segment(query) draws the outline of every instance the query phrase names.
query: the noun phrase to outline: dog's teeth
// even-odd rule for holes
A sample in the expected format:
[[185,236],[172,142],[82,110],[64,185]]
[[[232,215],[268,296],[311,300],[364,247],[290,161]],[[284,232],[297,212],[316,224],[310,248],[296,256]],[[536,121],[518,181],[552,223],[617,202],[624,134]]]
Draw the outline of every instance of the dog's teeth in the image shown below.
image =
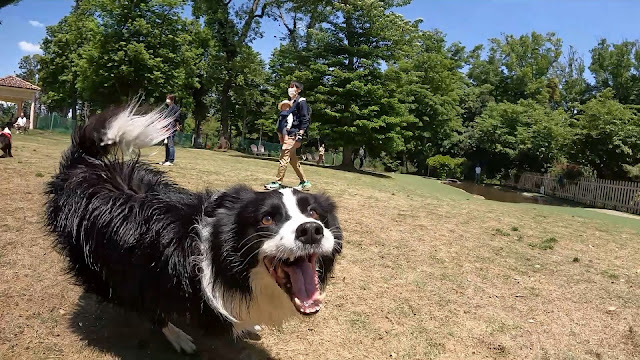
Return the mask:
[[294,297],[294,301],[295,303],[298,307],[302,307],[302,304],[300,300],[296,297]]

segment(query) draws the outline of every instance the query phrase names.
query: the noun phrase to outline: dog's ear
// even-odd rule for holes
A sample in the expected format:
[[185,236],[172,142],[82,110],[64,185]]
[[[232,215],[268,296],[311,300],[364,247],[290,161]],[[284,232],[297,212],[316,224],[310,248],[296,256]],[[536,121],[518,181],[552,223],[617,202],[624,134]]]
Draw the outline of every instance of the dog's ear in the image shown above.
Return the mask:
[[317,194],[313,194],[315,204],[320,207],[323,212],[330,214],[335,214],[336,210],[337,210],[337,206],[330,196],[324,193],[321,193]]
[[239,184],[241,185],[236,185],[229,189],[224,192],[225,193],[230,196],[234,196],[240,198],[246,197],[249,196],[253,196],[255,195],[255,191],[243,184]]
[[227,190],[219,193],[212,198],[212,201],[208,201],[205,205],[204,210],[204,215],[208,217],[214,217],[216,211],[227,209],[232,209],[242,204],[246,201],[253,198],[256,193],[255,191],[245,185],[237,185]]

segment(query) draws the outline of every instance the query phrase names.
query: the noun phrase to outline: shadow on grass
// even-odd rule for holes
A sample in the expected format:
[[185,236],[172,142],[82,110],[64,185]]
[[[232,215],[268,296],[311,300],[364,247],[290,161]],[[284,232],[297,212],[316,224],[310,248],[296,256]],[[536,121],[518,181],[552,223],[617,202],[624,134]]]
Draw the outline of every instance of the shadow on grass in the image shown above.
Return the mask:
[[[346,172],[354,173],[371,176],[379,178],[392,178],[392,176],[382,173],[375,172],[366,170],[361,170],[353,168],[346,168],[339,166],[327,166],[319,165],[313,162],[302,161],[300,162],[306,166],[310,166],[332,170]],[[257,156],[239,153],[230,153],[229,156],[260,160],[266,161],[277,162],[280,160],[274,157],[261,156]]]
[[221,335],[205,336],[202,331],[183,324],[175,324],[194,338],[194,342],[198,349],[196,354],[188,356],[177,353],[159,329],[152,327],[149,321],[137,315],[103,302],[91,294],[83,293],[78,300],[77,306],[70,318],[70,326],[76,334],[90,346],[124,360],[131,359],[212,359],[229,360],[233,359],[252,360],[262,360],[271,359],[270,355],[261,347],[253,343],[242,340],[235,340],[228,336]]

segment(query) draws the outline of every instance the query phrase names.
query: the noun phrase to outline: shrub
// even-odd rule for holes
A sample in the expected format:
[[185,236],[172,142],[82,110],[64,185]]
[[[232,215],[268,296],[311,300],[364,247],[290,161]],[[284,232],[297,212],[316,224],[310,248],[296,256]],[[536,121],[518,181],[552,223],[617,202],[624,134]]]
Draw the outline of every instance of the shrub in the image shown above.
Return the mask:
[[401,165],[401,163],[399,160],[395,159],[384,152],[382,152],[379,158],[379,159],[383,166],[384,167],[384,171],[389,172],[395,172],[399,170]]
[[593,176],[593,172],[590,168],[578,165],[565,162],[556,162],[550,172],[553,177],[558,177],[563,176],[564,180],[573,182],[579,180],[580,178]]
[[467,159],[461,158],[452,158],[448,156],[437,155],[427,159],[427,163],[429,170],[430,175],[441,179],[450,178],[455,178],[460,179],[462,176],[464,165]]
[[640,181],[640,164],[639,164],[635,166],[631,166],[623,163],[623,167],[626,172],[628,177],[635,181]]

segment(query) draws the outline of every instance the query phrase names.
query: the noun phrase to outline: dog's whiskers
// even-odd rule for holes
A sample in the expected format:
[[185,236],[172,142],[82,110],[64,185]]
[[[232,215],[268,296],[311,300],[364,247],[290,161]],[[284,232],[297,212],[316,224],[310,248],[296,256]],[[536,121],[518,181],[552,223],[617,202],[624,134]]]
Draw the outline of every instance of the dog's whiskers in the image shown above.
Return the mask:
[[251,237],[260,235],[261,236],[265,236],[254,240],[249,243],[250,244],[245,245],[243,249],[239,252],[236,254],[239,256],[247,249],[254,244],[258,242],[263,240],[269,236],[275,236],[276,234],[268,232],[260,232],[262,233],[257,233],[252,235],[248,237],[241,242],[243,242],[251,238]]
[[248,261],[250,261],[253,257],[255,255],[260,252],[261,249],[260,248],[256,250],[238,267],[240,268],[244,268],[244,267]]

